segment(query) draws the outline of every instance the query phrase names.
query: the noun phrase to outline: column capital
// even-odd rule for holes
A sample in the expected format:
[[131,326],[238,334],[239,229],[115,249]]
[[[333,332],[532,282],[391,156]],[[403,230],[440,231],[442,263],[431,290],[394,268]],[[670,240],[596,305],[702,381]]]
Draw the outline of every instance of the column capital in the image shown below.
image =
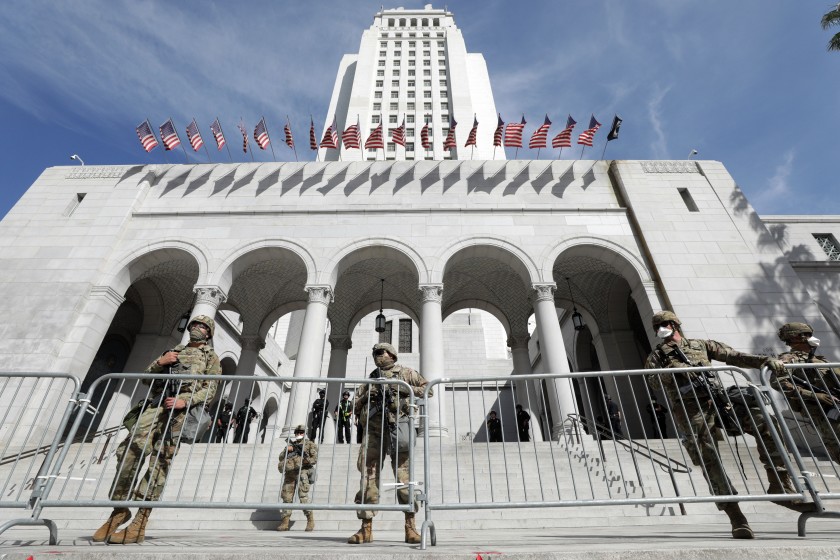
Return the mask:
[[242,350],[248,350],[257,351],[262,350],[266,346],[264,338],[257,335],[244,335],[240,337],[240,342]]
[[334,294],[331,286],[327,285],[309,285],[304,288],[308,293],[308,303],[322,303],[326,305],[334,301]]
[[554,301],[554,293],[557,287],[555,283],[538,283],[532,284],[532,297],[536,302],[543,301]]
[[89,294],[90,299],[97,299],[106,301],[115,307],[119,307],[126,299],[109,286],[96,285],[91,287]]
[[519,349],[528,349],[528,343],[531,337],[528,333],[524,334],[510,335],[507,340],[507,344],[512,350]]
[[347,351],[352,348],[352,340],[351,336],[347,335],[337,335],[331,334],[328,339],[330,343],[332,350],[343,350]]
[[195,304],[206,304],[216,309],[227,300],[227,296],[219,286],[211,285],[195,285],[193,291],[196,295],[196,299]]
[[440,303],[442,300],[443,284],[422,284],[417,287],[421,292],[421,298],[423,303],[430,302],[435,302]]

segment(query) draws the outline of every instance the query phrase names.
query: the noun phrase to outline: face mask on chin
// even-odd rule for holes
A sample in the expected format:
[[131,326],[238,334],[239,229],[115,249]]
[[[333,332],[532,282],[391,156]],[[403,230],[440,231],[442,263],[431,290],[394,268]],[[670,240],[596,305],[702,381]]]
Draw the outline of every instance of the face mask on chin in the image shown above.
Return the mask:
[[666,339],[670,337],[673,333],[673,330],[663,326],[661,326],[657,331],[656,336],[661,339]]
[[205,340],[205,335],[202,329],[196,326],[190,329],[189,333],[191,342],[200,342]]
[[813,348],[815,348],[819,347],[820,343],[820,339],[817,338],[813,336],[812,336],[808,338],[806,342]]
[[387,352],[380,355],[374,356],[374,361],[377,367],[382,368],[387,368],[395,364],[395,360]]

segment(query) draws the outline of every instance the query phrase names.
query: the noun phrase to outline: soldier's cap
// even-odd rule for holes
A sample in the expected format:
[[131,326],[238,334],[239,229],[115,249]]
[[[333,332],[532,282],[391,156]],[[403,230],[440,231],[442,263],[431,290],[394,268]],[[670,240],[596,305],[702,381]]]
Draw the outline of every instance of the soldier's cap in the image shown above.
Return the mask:
[[374,355],[376,355],[377,351],[382,350],[387,351],[395,360],[398,358],[398,354],[396,348],[392,345],[388,343],[378,343],[373,346],[372,353]]
[[785,342],[801,334],[812,335],[814,331],[813,327],[805,323],[799,322],[791,322],[783,325],[777,332],[779,339]]
[[652,326],[656,329],[661,323],[668,322],[672,322],[677,325],[681,325],[681,322],[677,316],[671,311],[664,310],[657,313],[653,315],[652,320]]
[[350,392],[346,390],[342,393],[343,398],[344,397],[348,397],[350,396]]
[[305,427],[302,425],[298,425],[293,429],[294,433],[305,433]]
[[214,335],[215,327],[215,323],[213,319],[205,315],[197,315],[191,319],[188,326],[194,323],[200,323],[205,325],[209,330],[209,335],[211,339]]

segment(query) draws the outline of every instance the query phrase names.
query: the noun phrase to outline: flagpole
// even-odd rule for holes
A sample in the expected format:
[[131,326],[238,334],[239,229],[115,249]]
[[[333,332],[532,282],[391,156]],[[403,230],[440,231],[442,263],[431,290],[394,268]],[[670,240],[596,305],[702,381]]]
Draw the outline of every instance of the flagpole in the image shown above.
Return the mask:
[[496,147],[494,143],[493,159],[494,161],[495,159],[495,158],[497,146]]
[[208,158],[208,163],[212,163],[212,161],[209,154],[209,150],[207,149],[207,145],[206,143],[202,141],[203,146],[205,149],[206,154]]
[[225,146],[229,155],[229,159],[232,164],[232,156],[229,148],[229,144],[224,134],[222,126],[220,121],[217,116],[216,120],[219,124],[219,128],[221,132],[223,137],[225,137]]
[[[296,148],[293,140],[292,145],[293,151],[295,156],[296,162],[298,161],[298,157],[296,152]],[[287,124],[289,128],[291,134],[291,127],[290,120],[288,114],[287,115]]]
[[514,161],[515,160],[518,158],[518,151],[519,147],[517,147],[515,153]]
[[276,157],[275,153],[273,149],[273,143],[271,142],[267,124],[265,124],[264,116],[262,116],[262,120],[264,124],[265,128],[266,134],[269,140],[269,145],[271,148],[274,163],[275,161],[276,163]]
[[177,136],[180,144],[181,144],[185,157],[185,162],[188,162],[188,156],[186,152],[184,144],[180,140],[180,136],[179,136],[175,127],[174,122],[170,115],[170,122],[172,125],[174,132],[175,130],[176,138]]
[[[160,143],[162,150],[165,162],[166,163],[168,164],[168,158],[166,155],[166,150],[164,142],[163,144],[163,139],[161,136],[161,141]],[[150,121],[147,117],[147,121],[146,121],[149,126],[150,131],[152,131],[153,136],[154,134],[153,129],[151,126]]]
[[602,152],[602,155],[601,160],[605,159],[604,158],[605,152],[609,141],[605,142],[604,148]]
[[536,159],[539,160],[540,158],[540,156],[541,148],[538,148],[538,154]]
[[582,145],[582,148],[581,153],[578,159],[582,159],[582,156],[584,152],[586,145]]

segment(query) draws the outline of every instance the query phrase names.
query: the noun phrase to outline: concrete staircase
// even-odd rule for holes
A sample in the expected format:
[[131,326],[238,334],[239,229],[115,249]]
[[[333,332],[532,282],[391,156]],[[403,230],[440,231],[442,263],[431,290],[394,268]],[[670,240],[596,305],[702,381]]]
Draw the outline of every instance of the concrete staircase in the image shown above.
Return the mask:
[[[432,487],[428,489],[431,502],[482,504],[482,509],[432,511],[437,529],[492,529],[541,528],[560,531],[584,527],[619,526],[647,526],[662,523],[689,524],[719,524],[722,531],[728,531],[728,520],[710,503],[685,504],[686,515],[682,515],[678,504],[583,505],[591,502],[621,499],[652,499],[677,496],[669,474],[651,460],[610,441],[603,441],[603,456],[589,435],[578,441],[526,443],[452,443],[442,439],[431,441]],[[160,508],[153,513],[148,529],[209,530],[272,530],[279,521],[279,508],[260,505],[280,503],[281,477],[276,468],[281,439],[272,443],[240,445],[199,444],[182,447],[173,463],[163,500],[183,503],[208,502],[213,504],[198,509]],[[114,441],[104,451],[101,443],[74,444],[49,499],[59,500],[70,507],[47,507],[41,517],[54,520],[60,529],[93,530],[109,512],[105,507],[78,507],[73,504],[106,499],[115,468]],[[334,506],[352,504],[360,481],[356,465],[359,445],[320,445],[317,479],[312,502]],[[720,447],[724,463],[740,492],[760,493],[767,482],[751,470],[755,449],[739,449],[749,478],[744,482],[738,476],[738,460],[725,444]],[[317,529],[352,533],[359,525],[354,512],[346,510],[316,510]],[[750,502],[741,504],[748,517],[759,512],[763,521],[795,522],[796,513],[768,503]],[[708,496],[708,490],[699,468],[690,472],[673,475],[681,496]],[[678,440],[648,442],[656,450],[682,462],[687,461]],[[378,530],[401,530],[402,513],[380,512],[375,523]],[[395,503],[394,479],[386,459],[382,480],[382,503]],[[559,500],[567,502],[564,507],[520,507],[502,510],[504,503],[522,505]],[[414,480],[423,481],[422,441],[418,441]],[[24,510],[0,509],[0,522],[28,514]],[[20,475],[0,466],[0,482]],[[301,524],[292,530],[302,529],[303,513],[295,510],[291,519]],[[248,509],[222,509],[230,503],[249,503]],[[836,492],[840,486],[831,476]]]

